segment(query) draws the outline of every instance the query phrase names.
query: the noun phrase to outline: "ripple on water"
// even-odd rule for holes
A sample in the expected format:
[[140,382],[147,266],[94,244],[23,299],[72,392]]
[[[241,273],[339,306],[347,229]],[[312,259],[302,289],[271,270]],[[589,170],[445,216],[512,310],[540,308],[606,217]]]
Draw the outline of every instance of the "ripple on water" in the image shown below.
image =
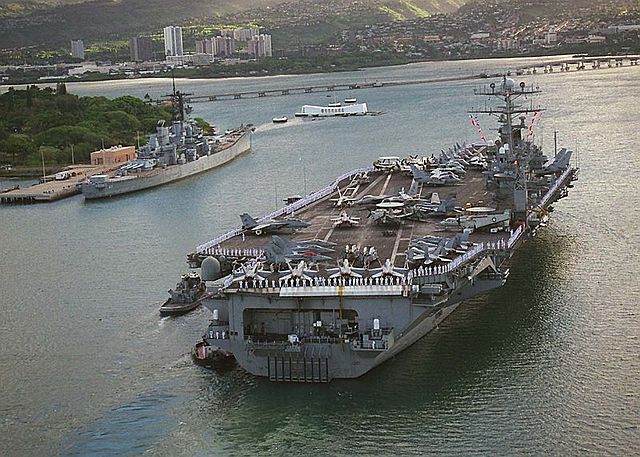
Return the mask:
[[[436,152],[457,140],[477,138],[463,111],[475,102],[470,94],[475,83],[446,83],[358,91],[358,98],[385,112],[384,116],[303,122],[298,120],[276,127],[270,118],[295,113],[303,103],[326,102],[324,94],[194,105],[194,114],[214,121],[222,129],[248,121],[258,126],[251,153],[209,174],[125,197],[89,203],[71,199],[44,206],[2,208],[3,254],[0,258],[3,312],[0,336],[0,402],[2,447],[20,455],[56,454],[91,455],[147,454],[152,455],[376,454],[421,455],[429,453],[498,455],[533,454],[573,455],[577,453],[639,455],[638,424],[640,374],[638,301],[640,194],[634,168],[625,166],[640,140],[634,105],[619,93],[634,94],[640,90],[640,68],[522,77],[544,88],[540,103],[549,107],[537,136],[549,145],[549,132],[559,130],[559,143],[578,149],[582,170],[569,198],[556,203],[550,226],[515,255],[506,287],[465,303],[433,333],[361,379],[308,386],[276,385],[234,369],[220,374],[194,366],[187,356],[210,319],[205,309],[178,319],[159,320],[156,308],[185,269],[184,256],[198,244],[238,225],[238,208],[257,214],[267,214],[284,195],[300,194],[325,185],[344,170],[364,165],[377,156]],[[342,74],[241,80],[179,82],[189,92],[278,88],[280,84],[441,76],[506,70],[506,61],[431,63]],[[73,91],[162,95],[170,85],[169,81],[128,81],[111,84],[73,85]],[[607,109],[584,103],[585,91]]]

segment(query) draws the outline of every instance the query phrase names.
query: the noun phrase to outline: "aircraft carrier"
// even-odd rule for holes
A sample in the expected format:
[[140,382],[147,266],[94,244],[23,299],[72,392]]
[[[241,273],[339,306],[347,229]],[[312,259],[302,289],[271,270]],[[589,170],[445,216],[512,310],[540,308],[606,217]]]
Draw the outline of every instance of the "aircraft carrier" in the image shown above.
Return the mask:
[[370,166],[344,173],[329,185],[255,221],[243,214],[242,226],[200,246],[187,258],[191,268],[198,268],[211,296],[203,303],[212,311],[212,319],[203,338],[211,353],[234,356],[240,366],[248,372],[278,382],[328,382],[336,378],[358,378],[414,343],[448,317],[464,300],[502,286],[509,276],[508,263],[515,250],[547,223],[553,202],[566,196],[572,181],[577,179],[578,167],[572,165],[572,151],[562,148],[547,157],[532,140],[532,126],[541,109],[531,104],[531,98],[541,90],[506,78],[476,90],[478,94],[499,104],[470,112],[496,115],[500,127],[497,141],[458,145],[429,157],[382,157]]
[[225,134],[213,137],[205,136],[202,129],[192,120],[185,115],[188,110],[183,103],[183,94],[175,90],[171,97],[174,108],[173,121],[167,126],[163,120],[158,122],[155,134],[151,135],[149,142],[138,149],[136,159],[129,161],[117,170],[114,176],[103,174],[90,176],[79,185],[85,199],[95,199],[115,196],[162,185],[198,174],[227,163],[251,148],[251,128],[243,127],[225,132]]

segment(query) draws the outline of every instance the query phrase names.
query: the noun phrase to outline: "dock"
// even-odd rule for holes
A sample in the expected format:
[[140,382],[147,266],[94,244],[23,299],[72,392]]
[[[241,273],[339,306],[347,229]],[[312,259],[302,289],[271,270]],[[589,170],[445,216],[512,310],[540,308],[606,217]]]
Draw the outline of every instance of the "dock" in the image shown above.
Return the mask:
[[91,175],[105,173],[111,170],[113,166],[100,166],[78,165],[70,167],[67,171],[71,174],[70,178],[62,180],[56,180],[52,177],[46,177],[45,181],[28,187],[11,189],[0,194],[0,204],[28,204],[52,202],[78,194],[81,192],[78,184]]

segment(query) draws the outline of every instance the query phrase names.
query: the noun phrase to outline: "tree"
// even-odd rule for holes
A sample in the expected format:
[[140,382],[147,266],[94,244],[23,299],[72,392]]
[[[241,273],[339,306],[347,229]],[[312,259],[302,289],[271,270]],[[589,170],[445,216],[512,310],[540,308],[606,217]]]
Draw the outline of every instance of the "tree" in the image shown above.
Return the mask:
[[16,159],[16,155],[20,157],[20,160],[23,161],[29,155],[36,151],[37,149],[32,140],[28,136],[21,134],[10,135],[0,146],[0,149],[4,152],[12,155],[12,160],[14,163]]
[[[38,145],[45,145],[54,146],[61,149],[70,144],[87,143],[93,145],[94,149],[100,147],[103,139],[101,135],[97,134],[90,130],[82,127],[65,125],[49,129],[35,136],[35,143]],[[110,138],[106,138],[105,142],[111,144]]]
[[193,119],[199,127],[203,130],[205,134],[212,134],[214,129],[214,127],[205,120],[203,118],[197,117]]
[[56,160],[61,163],[70,160],[69,145],[74,144],[75,159],[79,162],[89,159],[89,154],[104,145],[108,147],[119,144],[135,144],[137,132],[143,138],[155,129],[158,119],[170,120],[171,116],[167,110],[160,106],[149,104],[138,98],[127,96],[112,100],[102,97],[81,97],[71,94],[64,94],[66,89],[59,85],[56,91],[48,87],[43,89],[32,86],[24,90],[8,89],[6,93],[0,95],[0,153],[10,154],[14,161],[19,158],[37,162],[40,156],[37,147],[46,146],[44,150],[49,157],[48,161]]
[[15,107],[15,99],[14,101],[15,95],[15,91],[13,87],[9,87],[8,92],[7,90],[8,97],[7,110],[10,112],[14,111]]
[[60,82],[56,84],[56,93],[59,95],[66,95],[67,93],[66,85],[64,82]]

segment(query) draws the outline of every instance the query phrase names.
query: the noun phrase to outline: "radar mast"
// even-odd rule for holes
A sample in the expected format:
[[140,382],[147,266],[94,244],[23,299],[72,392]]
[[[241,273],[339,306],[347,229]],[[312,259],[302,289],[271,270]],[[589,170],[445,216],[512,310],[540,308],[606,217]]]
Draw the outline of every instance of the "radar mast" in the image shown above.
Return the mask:
[[[528,206],[527,172],[529,171],[529,163],[534,154],[539,154],[540,150],[523,136],[523,132],[526,128],[525,123],[526,115],[543,111],[541,107],[534,107],[532,101],[526,107],[524,101],[542,92],[538,87],[528,86],[522,81],[517,86],[514,80],[505,76],[499,85],[492,83],[487,86],[474,90],[474,95],[490,97],[483,108],[472,108],[468,113],[473,114],[487,114],[497,116],[499,125],[499,138],[496,142],[499,151],[505,155],[505,160],[500,171],[509,174],[514,178],[513,192],[515,215],[516,219],[526,220],[526,213]],[[505,103],[495,106],[491,105],[495,97]],[[519,116],[519,123],[514,123],[514,117]]]

